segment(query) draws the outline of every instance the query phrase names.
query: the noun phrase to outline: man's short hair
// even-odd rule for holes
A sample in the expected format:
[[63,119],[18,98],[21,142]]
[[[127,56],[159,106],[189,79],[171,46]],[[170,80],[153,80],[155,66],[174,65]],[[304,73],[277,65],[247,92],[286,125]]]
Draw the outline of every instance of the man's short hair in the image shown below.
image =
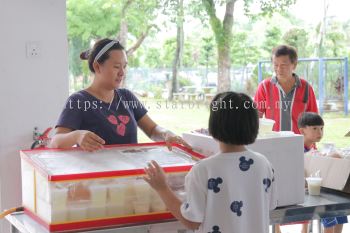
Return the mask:
[[298,57],[296,48],[292,47],[294,46],[284,45],[280,45],[274,48],[273,47],[272,53],[272,57],[274,56],[276,57],[285,56],[287,55],[292,63],[295,64],[297,63]]

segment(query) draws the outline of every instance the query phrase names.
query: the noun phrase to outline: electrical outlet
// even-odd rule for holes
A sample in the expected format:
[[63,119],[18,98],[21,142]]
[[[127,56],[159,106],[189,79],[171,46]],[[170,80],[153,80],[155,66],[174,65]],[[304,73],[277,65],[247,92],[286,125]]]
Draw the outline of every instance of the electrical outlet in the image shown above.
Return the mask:
[[26,43],[26,54],[27,58],[39,58],[41,55],[41,46],[40,42],[36,41],[29,41],[27,42]]

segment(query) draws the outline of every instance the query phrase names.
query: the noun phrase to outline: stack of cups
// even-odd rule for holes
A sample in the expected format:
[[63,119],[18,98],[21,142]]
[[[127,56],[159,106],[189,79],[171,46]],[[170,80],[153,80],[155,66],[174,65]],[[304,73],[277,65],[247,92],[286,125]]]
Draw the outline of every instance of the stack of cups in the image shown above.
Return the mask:
[[145,181],[141,180],[135,180],[134,184],[133,185],[136,199],[133,201],[134,213],[137,214],[141,214],[148,213],[150,212],[151,196],[151,187]]

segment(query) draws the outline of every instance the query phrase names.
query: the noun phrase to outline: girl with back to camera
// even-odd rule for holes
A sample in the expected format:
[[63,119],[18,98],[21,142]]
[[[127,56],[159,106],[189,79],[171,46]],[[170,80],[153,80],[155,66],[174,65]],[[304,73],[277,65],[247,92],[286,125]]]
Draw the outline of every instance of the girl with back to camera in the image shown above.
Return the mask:
[[253,143],[257,137],[259,126],[258,114],[253,105],[252,99],[244,94],[232,92],[226,92],[215,96],[211,104],[209,123],[209,132],[219,144],[220,152],[195,164],[185,178],[186,197],[183,204],[169,187],[163,170],[156,161],[152,161],[145,170],[146,174],[144,180],[150,184],[152,188],[156,190],[172,214],[187,227],[197,232],[210,233],[226,232],[253,233],[269,233],[269,211],[275,208],[277,204],[275,192],[276,188],[272,166],[268,160],[262,155],[247,149],[246,145]]

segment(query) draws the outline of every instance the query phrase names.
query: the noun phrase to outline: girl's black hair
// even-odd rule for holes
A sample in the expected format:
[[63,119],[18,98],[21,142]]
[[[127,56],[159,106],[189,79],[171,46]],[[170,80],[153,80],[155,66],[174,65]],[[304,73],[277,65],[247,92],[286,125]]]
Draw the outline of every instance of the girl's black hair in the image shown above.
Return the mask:
[[247,145],[253,143],[258,135],[259,125],[259,119],[257,110],[252,99],[247,95],[243,93],[229,92],[225,92],[216,95],[211,103],[210,107],[209,128],[209,133],[216,139],[227,144],[238,145]]

